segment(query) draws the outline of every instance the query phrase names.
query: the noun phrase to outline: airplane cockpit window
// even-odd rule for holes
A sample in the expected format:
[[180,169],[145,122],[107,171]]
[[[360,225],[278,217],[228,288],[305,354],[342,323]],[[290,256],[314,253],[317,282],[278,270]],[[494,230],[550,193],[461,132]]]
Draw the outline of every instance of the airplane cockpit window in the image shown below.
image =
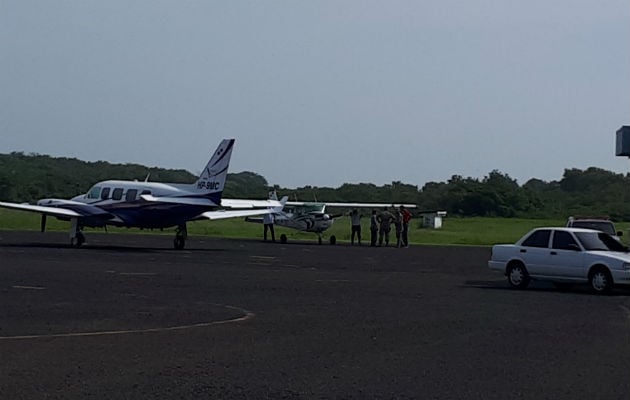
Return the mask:
[[137,193],[137,189],[128,189],[127,193],[126,194],[125,200],[129,202],[135,200],[136,198]]
[[123,189],[121,188],[115,188],[112,193],[112,199],[115,200],[120,200],[122,199]]
[[149,190],[143,190],[141,193],[141,195],[151,195],[151,191]]
[[100,199],[101,187],[97,186],[93,186],[89,191],[87,197],[89,199]]
[[103,200],[107,200],[109,196],[110,190],[110,188],[106,187],[107,188],[103,188],[100,198]]
[[323,213],[325,208],[325,204],[306,204],[304,205],[296,208],[297,215],[298,214],[321,213]]

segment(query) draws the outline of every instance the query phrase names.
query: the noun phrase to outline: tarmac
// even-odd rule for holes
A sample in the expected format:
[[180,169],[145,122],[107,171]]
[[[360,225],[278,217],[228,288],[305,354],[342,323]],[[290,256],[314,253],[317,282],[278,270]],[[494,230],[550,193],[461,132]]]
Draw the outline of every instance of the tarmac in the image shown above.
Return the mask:
[[87,244],[79,249],[69,247],[66,233],[0,231],[0,399],[621,399],[630,397],[630,292],[619,290],[608,296],[592,295],[585,286],[564,292],[542,283],[534,283],[524,291],[510,289],[504,277],[487,269],[490,247],[414,246],[402,249],[308,243],[266,243],[256,240],[236,240],[190,237],[185,250],[172,250],[172,236],[87,233]]

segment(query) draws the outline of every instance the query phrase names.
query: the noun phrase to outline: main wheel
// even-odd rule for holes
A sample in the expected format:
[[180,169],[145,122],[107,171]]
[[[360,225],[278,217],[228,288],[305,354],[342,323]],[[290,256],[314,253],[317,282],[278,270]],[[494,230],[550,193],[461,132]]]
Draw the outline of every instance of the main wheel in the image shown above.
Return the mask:
[[333,245],[337,244],[336,243],[336,237],[333,235],[332,235],[329,240],[330,240],[330,244]]
[[180,237],[176,237],[174,240],[174,247],[176,250],[180,250],[184,249],[185,245],[185,241],[184,239]]
[[85,236],[81,233],[83,232],[77,232],[76,237],[76,246],[77,248],[82,246],[85,242]]
[[512,262],[508,267],[506,272],[508,282],[513,288],[520,289],[525,289],[529,284],[530,278],[526,269],[524,265],[520,262]]
[[283,244],[286,244],[287,242],[287,238],[286,234],[281,234],[280,238],[280,242]]
[[612,277],[610,273],[606,268],[602,267],[598,267],[593,269],[589,275],[589,283],[593,292],[600,294],[609,293],[613,286],[613,281]]

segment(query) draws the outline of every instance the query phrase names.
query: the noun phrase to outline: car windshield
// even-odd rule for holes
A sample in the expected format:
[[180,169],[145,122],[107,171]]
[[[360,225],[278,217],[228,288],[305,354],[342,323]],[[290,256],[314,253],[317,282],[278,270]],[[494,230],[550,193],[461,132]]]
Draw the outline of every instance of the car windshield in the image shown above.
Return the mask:
[[614,229],[614,225],[610,222],[602,221],[573,221],[571,227],[581,228],[592,229],[607,233],[611,235],[617,235]]
[[629,250],[618,241],[608,234],[601,232],[576,232],[575,234],[582,245],[586,250],[597,251],[609,251],[626,252]]

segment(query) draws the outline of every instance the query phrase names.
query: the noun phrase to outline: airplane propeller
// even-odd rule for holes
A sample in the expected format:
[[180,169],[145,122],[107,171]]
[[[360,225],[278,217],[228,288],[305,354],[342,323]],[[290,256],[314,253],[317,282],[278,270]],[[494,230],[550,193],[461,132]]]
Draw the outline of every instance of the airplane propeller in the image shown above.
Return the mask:
[[47,220],[47,216],[46,214],[42,214],[41,219],[41,224],[40,226],[42,234],[44,232],[45,232]]

